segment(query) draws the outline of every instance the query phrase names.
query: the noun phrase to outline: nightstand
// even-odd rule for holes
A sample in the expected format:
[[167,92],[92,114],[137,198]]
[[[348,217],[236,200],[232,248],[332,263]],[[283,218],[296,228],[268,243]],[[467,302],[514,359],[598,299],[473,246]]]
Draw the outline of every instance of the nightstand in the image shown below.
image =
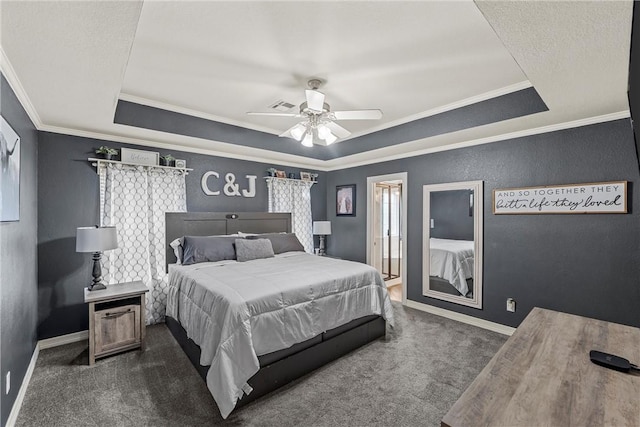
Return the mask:
[[89,364],[93,365],[96,359],[136,348],[144,350],[145,332],[145,294],[149,289],[140,281],[108,285],[106,289],[90,291],[85,287],[84,292],[84,301],[89,304]]

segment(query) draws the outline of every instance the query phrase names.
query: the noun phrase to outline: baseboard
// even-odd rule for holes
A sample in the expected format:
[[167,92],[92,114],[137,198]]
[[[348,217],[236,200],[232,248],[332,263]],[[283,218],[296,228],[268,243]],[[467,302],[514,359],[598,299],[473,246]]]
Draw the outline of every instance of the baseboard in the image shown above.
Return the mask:
[[35,348],[29,365],[24,377],[19,391],[7,421],[6,427],[13,427],[15,424],[34,370],[40,351],[41,350],[71,343],[82,341],[88,339],[88,330],[78,332],[64,335],[38,341]]
[[15,401],[14,402],[5,427],[13,427],[16,422],[29,384],[38,358],[40,349],[39,344],[36,344],[32,357],[27,370],[24,377]]
[[444,309],[410,300],[406,300],[406,306],[412,308],[464,323],[475,326],[505,335],[510,336],[514,333],[515,328],[481,319],[471,316]]
[[88,330],[78,332],[45,339],[38,341],[38,345],[41,350],[81,341],[88,340]]

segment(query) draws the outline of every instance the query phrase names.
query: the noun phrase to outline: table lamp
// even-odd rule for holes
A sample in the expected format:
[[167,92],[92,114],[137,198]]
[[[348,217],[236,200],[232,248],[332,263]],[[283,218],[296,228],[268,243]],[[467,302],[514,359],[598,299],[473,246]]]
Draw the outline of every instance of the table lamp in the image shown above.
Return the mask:
[[326,255],[325,250],[325,236],[331,235],[331,221],[313,221],[313,235],[319,235],[319,255],[323,256]]
[[93,278],[93,283],[88,288],[89,291],[107,289],[101,280],[101,269],[100,260],[103,251],[115,249],[118,247],[117,238],[116,227],[96,227],[78,227],[76,239],[76,252],[87,253],[93,253],[93,268],[92,272]]

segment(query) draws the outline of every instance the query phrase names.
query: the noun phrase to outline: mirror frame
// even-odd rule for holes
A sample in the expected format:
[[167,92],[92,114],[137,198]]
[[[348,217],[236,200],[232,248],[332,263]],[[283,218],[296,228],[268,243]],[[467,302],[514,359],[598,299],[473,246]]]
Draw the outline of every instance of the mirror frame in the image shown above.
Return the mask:
[[[423,185],[423,252],[422,271],[423,295],[429,297],[476,308],[482,310],[483,266],[483,214],[484,208],[483,181],[467,181],[450,183]],[[446,191],[451,190],[473,190],[474,194],[473,210],[474,218],[474,256],[473,299],[449,294],[430,289],[430,218],[430,200],[431,192]]]

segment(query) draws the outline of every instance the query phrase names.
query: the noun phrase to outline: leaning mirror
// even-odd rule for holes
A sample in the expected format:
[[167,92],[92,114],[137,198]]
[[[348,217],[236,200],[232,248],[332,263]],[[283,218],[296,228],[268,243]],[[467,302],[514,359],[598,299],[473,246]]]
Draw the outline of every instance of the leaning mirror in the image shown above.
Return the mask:
[[483,215],[483,181],[469,181],[423,186],[423,295],[476,308],[482,308],[482,253],[483,243],[482,239]]

